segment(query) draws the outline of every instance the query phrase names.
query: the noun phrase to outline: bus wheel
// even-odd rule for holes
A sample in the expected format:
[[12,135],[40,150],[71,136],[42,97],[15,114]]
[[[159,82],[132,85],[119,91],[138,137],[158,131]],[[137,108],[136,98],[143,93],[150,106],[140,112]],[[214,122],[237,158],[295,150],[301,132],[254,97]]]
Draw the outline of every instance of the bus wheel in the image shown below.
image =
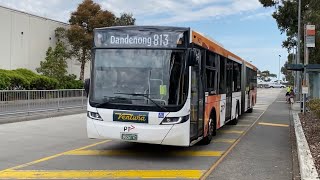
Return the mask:
[[230,120],[230,125],[236,125],[238,123],[239,115],[239,109],[237,104],[236,108],[235,117],[231,122]]
[[247,110],[248,113],[252,113],[253,112],[253,108],[251,108]]
[[203,138],[201,144],[207,145],[210,144],[211,141],[213,136],[217,135],[216,134],[215,119],[214,121],[211,117],[209,120],[209,126],[207,134],[207,136]]

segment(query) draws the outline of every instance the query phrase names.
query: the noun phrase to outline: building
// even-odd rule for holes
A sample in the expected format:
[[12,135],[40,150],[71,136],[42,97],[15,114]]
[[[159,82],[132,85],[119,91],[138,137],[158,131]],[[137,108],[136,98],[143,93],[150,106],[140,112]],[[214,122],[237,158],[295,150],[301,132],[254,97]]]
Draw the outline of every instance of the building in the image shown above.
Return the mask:
[[[67,28],[68,24],[54,20],[38,16],[20,11],[5,7],[0,6],[0,21],[1,25],[0,42],[0,69],[4,69],[11,70],[19,68],[26,68],[36,72],[35,69],[40,66],[40,61],[45,60],[46,54],[48,47],[54,47],[56,43],[54,32],[57,27],[63,27]],[[74,60],[68,60],[68,73],[77,75],[78,78],[80,74],[80,63]],[[85,77],[89,77],[90,72],[89,63],[85,67]]]

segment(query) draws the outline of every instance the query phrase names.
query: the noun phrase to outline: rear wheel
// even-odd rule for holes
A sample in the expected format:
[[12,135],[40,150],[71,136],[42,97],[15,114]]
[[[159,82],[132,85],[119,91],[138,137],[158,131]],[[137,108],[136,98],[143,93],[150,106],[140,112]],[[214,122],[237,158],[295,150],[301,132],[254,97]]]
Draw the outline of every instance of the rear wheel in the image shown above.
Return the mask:
[[207,145],[210,144],[210,143],[212,139],[212,137],[216,135],[216,127],[215,123],[216,125],[215,119],[212,118],[212,116],[209,120],[209,126],[207,134],[207,136],[202,139],[201,144]]
[[239,109],[237,104],[235,115],[235,117],[231,122],[230,120],[230,125],[236,125],[238,123],[239,115]]
[[252,113],[253,112],[253,108],[251,108],[247,110],[248,113]]

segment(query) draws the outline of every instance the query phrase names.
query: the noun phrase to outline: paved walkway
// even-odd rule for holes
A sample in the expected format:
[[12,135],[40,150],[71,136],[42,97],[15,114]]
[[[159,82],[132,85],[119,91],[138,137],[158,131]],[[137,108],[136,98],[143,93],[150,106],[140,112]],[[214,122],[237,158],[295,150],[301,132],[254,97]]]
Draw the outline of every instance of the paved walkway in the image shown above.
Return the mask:
[[292,118],[284,98],[283,93],[280,93],[278,97],[267,109],[252,128],[230,152],[226,157],[213,171],[207,179],[232,180],[264,180],[268,179],[277,180],[287,180],[292,179],[293,163],[291,142],[290,137],[290,125]]

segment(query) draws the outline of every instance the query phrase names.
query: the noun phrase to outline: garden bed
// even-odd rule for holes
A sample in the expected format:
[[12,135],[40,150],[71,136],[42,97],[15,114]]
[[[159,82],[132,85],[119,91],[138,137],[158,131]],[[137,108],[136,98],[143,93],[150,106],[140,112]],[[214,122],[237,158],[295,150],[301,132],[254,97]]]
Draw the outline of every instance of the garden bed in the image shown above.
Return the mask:
[[318,174],[320,174],[320,119],[312,113],[309,112],[304,114],[299,114],[300,119],[303,130],[310,149],[312,155],[314,159],[314,162],[317,169]]

